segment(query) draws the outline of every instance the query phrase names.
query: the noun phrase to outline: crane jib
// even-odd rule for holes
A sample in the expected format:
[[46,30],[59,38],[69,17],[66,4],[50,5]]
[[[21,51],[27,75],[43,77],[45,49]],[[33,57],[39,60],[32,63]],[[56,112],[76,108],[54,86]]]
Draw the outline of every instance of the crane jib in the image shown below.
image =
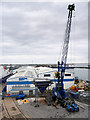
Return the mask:
[[[62,51],[61,60],[61,65],[59,61],[58,62],[58,84],[61,82],[61,87],[62,85],[61,89],[64,90],[63,85],[63,78],[65,73],[65,69],[69,69],[74,67],[66,67],[67,56],[68,52],[68,48],[70,35],[71,28],[72,16],[72,11],[75,10],[75,5],[73,4],[71,5],[69,5],[68,8],[69,11],[68,15],[68,19],[65,33],[65,37]],[[61,71],[61,75],[59,74]],[[61,81],[60,80],[61,77]]]

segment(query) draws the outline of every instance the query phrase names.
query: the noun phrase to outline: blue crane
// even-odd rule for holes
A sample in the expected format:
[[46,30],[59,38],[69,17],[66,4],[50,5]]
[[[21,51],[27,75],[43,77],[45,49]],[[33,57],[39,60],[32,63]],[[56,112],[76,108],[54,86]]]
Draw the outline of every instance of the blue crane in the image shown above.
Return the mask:
[[[59,61],[58,62],[58,85],[60,82],[61,85],[60,86],[61,96],[64,97],[65,97],[63,84],[63,80],[65,72],[65,69],[67,69],[66,65],[68,50],[69,41],[71,28],[72,15],[72,11],[75,10],[75,5],[73,4],[71,5],[69,5],[68,8],[69,11],[67,24],[65,33],[65,37],[62,51],[61,60],[61,65]],[[61,72],[61,77],[60,75]]]
[[67,57],[68,51],[69,41],[71,28],[72,16],[72,11],[76,10],[75,9],[75,5],[73,3],[72,5],[68,5],[68,11],[69,9],[68,18],[65,34],[65,37],[62,51],[61,60],[61,64],[58,60],[58,70],[57,75],[58,79],[58,83],[57,83],[55,88],[53,88],[52,92],[54,96],[52,97],[55,98],[56,103],[59,102],[60,102],[60,103],[64,108],[65,106],[67,110],[71,112],[72,111],[79,111],[79,107],[77,105],[74,101],[68,101],[71,99],[67,96],[69,95],[66,95],[66,91],[64,89],[63,81],[65,73],[65,69],[70,68],[72,67],[66,67]]
[[61,60],[61,64],[58,60],[58,73],[57,71],[58,83],[57,82],[56,86],[53,90],[53,94],[57,97],[61,97],[59,96],[64,97],[65,97],[64,87],[63,86],[63,82],[65,71],[65,69],[69,68],[67,67],[66,66],[67,56],[68,52],[68,48],[70,35],[71,26],[72,16],[72,11],[76,10],[75,9],[75,5],[73,4],[71,5],[69,5],[68,8],[69,12],[68,15],[68,19],[65,33],[65,37],[62,51]]

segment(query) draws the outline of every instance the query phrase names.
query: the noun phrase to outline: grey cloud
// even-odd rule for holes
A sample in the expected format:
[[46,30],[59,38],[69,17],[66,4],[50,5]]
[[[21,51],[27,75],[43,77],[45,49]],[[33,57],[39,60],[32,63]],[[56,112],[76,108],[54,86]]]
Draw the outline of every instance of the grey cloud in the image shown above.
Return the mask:
[[[13,55],[26,55],[34,57],[33,56],[35,55],[40,57],[36,60],[38,61],[41,57],[40,56],[43,56],[44,55],[48,57],[52,56],[54,58],[53,62],[57,61],[56,60],[56,55],[59,56],[60,46],[61,45],[64,38],[65,31],[67,18],[67,7],[66,9],[67,4],[66,3],[60,4],[61,3],[56,4],[52,3],[3,3],[3,9],[2,13],[3,13],[2,19],[3,21],[2,26],[3,24],[3,28],[2,32],[3,34],[2,38],[4,43],[3,48],[3,54],[4,56]],[[75,40],[78,45],[79,40],[80,41],[83,40],[83,41],[87,39],[87,23],[86,25],[87,19],[87,15],[86,18],[84,18],[82,17],[86,15],[86,11],[88,10],[82,9],[87,7],[85,3],[85,6],[84,3],[77,3],[76,20],[75,22],[73,17],[72,25],[72,29],[71,34],[70,41],[74,41]],[[78,54],[78,56],[79,56],[81,52],[81,57],[82,55],[82,54],[81,50]],[[85,52],[86,55],[86,46],[84,47],[83,45]],[[44,59],[44,62],[48,60]],[[81,48],[83,47],[81,46],[80,46]],[[79,10],[80,8],[80,12]]]

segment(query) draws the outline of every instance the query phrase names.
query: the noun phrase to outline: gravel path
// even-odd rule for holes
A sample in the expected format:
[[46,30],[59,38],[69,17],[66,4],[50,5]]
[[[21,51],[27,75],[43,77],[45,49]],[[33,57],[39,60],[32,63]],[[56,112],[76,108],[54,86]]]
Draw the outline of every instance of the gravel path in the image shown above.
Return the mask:
[[[29,116],[31,117],[29,118],[88,118],[88,106],[86,105],[81,104],[83,105],[81,106],[78,107],[80,108],[79,112],[71,112],[73,113],[68,112],[65,108],[63,108],[59,105],[58,104],[58,108],[52,107],[54,106],[49,106],[44,102],[40,103],[39,101],[39,107],[33,107],[35,106],[35,102],[32,102],[31,100],[31,103],[29,98],[29,103],[25,104],[20,104],[23,103],[19,101],[20,105],[20,107],[24,113],[28,115]],[[85,107],[83,108],[82,106],[83,106]]]

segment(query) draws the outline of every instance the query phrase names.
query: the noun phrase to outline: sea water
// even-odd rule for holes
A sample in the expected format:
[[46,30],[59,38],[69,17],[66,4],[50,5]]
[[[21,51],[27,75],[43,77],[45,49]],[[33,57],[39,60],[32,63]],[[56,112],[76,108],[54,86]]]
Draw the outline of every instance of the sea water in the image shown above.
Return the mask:
[[74,73],[74,77],[77,77],[82,80],[86,81],[90,81],[90,76],[89,72],[90,74],[90,69],[88,69],[88,68],[88,64],[86,63],[80,63],[82,64],[79,63],[77,64],[72,65],[75,67],[87,67],[87,68],[77,68],[66,70],[69,72],[70,72]]
[[80,68],[75,68],[74,71],[74,76],[78,76],[79,79],[87,81],[90,81],[89,77],[90,78],[88,75],[89,72],[87,71],[90,71],[90,69]]

